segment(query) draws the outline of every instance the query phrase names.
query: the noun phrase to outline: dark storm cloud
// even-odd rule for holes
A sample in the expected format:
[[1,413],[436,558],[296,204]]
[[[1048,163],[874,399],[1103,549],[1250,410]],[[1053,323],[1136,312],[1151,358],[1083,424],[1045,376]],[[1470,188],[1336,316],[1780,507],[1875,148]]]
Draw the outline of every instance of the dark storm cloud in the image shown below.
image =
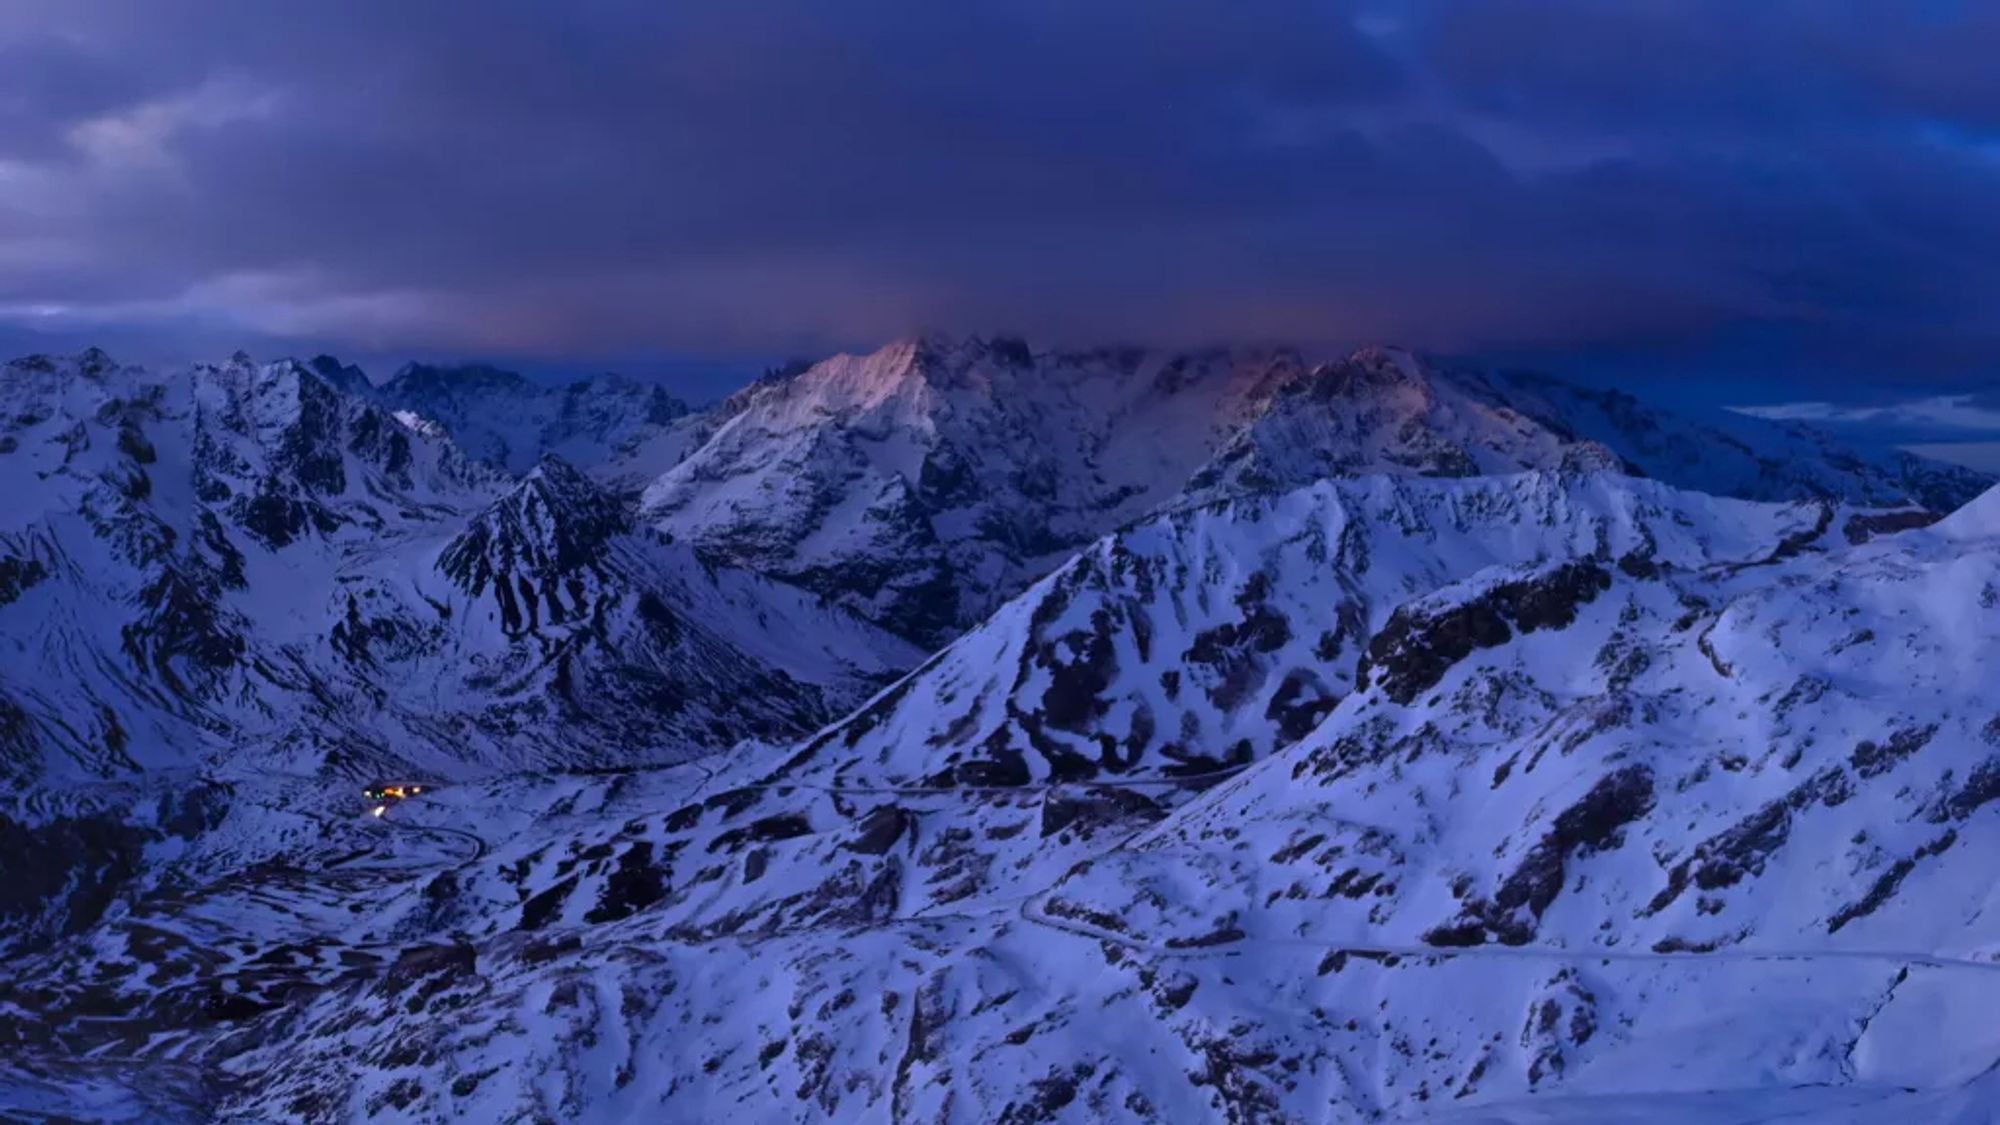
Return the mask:
[[1999,86],[1986,63],[2000,31],[1977,5],[1533,0],[1427,3],[965,2],[742,0],[668,4],[494,0],[484,3],[17,0],[1,18],[0,120],[0,305],[17,324],[294,337],[371,349],[514,351],[558,355],[861,343],[917,328],[1013,329],[1060,338],[1394,340],[1445,349],[1701,349],[1722,342],[1795,361],[1975,368],[2000,354]]
[[1712,0],[1481,0],[1477,3],[1424,3],[1418,23],[1428,56],[1437,70],[1490,108],[1517,110],[1626,130],[1639,122],[1672,131],[1690,128],[1732,134],[1826,126],[1843,130],[1926,119],[2000,126],[2000,85],[1992,78],[1991,49],[2000,39],[2000,9],[1961,0],[1780,0],[1751,4]]

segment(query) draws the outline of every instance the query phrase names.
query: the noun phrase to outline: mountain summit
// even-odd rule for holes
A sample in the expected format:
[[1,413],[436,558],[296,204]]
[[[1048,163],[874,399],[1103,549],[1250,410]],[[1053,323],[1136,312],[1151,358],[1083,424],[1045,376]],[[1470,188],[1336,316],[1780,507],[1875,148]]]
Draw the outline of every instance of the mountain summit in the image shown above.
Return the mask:
[[[896,343],[866,356],[841,355],[737,393],[701,420],[684,458],[645,488],[641,518],[722,558],[796,582],[924,645],[954,636],[1080,546],[1138,517],[1178,505],[1290,489],[1324,478],[1376,474],[1445,477],[1532,470],[1640,472],[1682,487],[1756,499],[1840,498],[1880,505],[1956,506],[1985,486],[1983,476],[1901,455],[1866,456],[1814,441],[1803,432],[1743,418],[1725,428],[1554,384],[1443,370],[1406,351],[1371,347],[1332,363],[1309,363],[1295,351],[1254,349],[1167,353],[1130,349],[1036,352],[1018,340],[920,338]],[[1749,453],[1748,438],[1767,439],[1771,453]]]

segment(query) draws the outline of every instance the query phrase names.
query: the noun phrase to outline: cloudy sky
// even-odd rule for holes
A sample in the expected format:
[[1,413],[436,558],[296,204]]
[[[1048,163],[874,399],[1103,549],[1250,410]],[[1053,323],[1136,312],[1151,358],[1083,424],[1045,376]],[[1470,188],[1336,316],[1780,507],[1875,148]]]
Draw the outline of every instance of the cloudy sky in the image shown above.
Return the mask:
[[2000,5],[1919,0],[1489,0],[1395,3],[1139,0],[463,0],[9,0],[0,7],[0,344],[91,339],[142,357],[327,348],[361,356],[504,356],[578,366],[809,353],[918,331],[1014,331],[1048,342],[1372,341],[1573,365],[1954,383],[1991,377],[2000,358]]

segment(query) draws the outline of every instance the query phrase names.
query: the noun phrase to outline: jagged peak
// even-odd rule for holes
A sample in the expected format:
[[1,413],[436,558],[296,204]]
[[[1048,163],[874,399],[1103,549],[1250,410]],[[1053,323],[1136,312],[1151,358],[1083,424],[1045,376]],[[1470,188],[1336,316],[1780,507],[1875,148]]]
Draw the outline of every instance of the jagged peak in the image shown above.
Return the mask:
[[500,506],[540,502],[556,520],[576,519],[608,531],[622,531],[630,525],[630,514],[622,500],[566,460],[554,454],[544,454],[509,494],[498,502]]
[[468,590],[479,591],[493,578],[523,568],[544,572],[544,576],[566,575],[601,566],[608,542],[631,529],[631,517],[624,504],[559,457],[545,456],[516,486],[481,513],[444,548],[437,561],[441,571]]
[[644,401],[649,422],[661,424],[692,412],[688,403],[658,383],[635,378],[616,372],[604,372],[575,379],[559,385],[564,411],[573,411],[590,399],[608,399],[620,402],[636,399]]
[[1334,360],[1301,365],[1301,370],[1281,386],[1293,390],[1311,390],[1318,394],[1339,397],[1412,390],[1428,399],[1465,394],[1483,401],[1491,400],[1495,393],[1485,379],[1477,374],[1446,369],[1421,353],[1394,345],[1367,345]]
[[843,353],[848,359],[869,363],[878,368],[902,374],[928,375],[958,370],[983,362],[1018,368],[1033,367],[1040,355],[1021,336],[1008,334],[985,336],[930,332],[902,337],[862,356]]
[[29,353],[7,360],[7,368],[19,370],[54,370],[59,362],[57,358],[46,353]]
[[986,361],[1017,368],[1033,367],[1038,355],[1022,336],[1008,334],[956,337],[940,334],[932,334],[917,339],[917,354],[922,358],[961,364]]
[[366,396],[374,391],[373,385],[363,369],[356,365],[345,364],[337,358],[327,354],[319,354],[304,362],[303,366],[321,380],[343,393]]
[[910,337],[891,342],[869,353],[840,352],[804,366],[790,365],[767,374],[725,400],[725,411],[760,400],[796,394],[832,394],[838,398],[871,401],[893,396],[900,387],[923,383],[925,366],[936,366],[939,352],[935,343],[924,337]]
[[261,364],[247,352],[241,348],[236,348],[227,359],[219,363],[217,367],[233,374],[255,374],[286,366],[286,360],[279,360],[273,364]]
[[298,398],[312,388],[324,387],[324,382],[295,359],[280,359],[267,364],[257,363],[240,349],[221,363],[203,362],[192,365],[187,372],[198,386],[211,388],[239,406],[259,404],[259,410],[274,410],[285,413],[295,410]]
[[1438,369],[1416,353],[1404,348],[1385,345],[1371,345],[1354,350],[1345,357],[1319,367],[1320,372],[1334,375],[1354,386],[1426,385],[1436,382],[1441,374]]
[[1052,353],[1036,352],[1025,339],[1013,335],[957,336],[934,332],[902,338],[864,355],[842,354],[812,366],[802,380],[839,385],[865,399],[878,399],[919,392],[919,388],[948,389],[986,385],[1013,374],[1032,371],[1052,358]]
[[523,477],[521,482],[523,486],[533,484],[564,491],[582,493],[599,493],[604,491],[585,474],[565,459],[553,453],[545,453]]
[[1243,346],[1219,345],[1165,351],[1136,343],[1073,349],[1037,349],[1023,337],[1009,334],[957,335],[933,332],[902,337],[866,353],[842,352],[812,363],[796,363],[772,370],[726,401],[725,410],[771,395],[824,391],[868,403],[918,393],[920,387],[945,390],[1001,385],[1019,374],[1068,370],[1110,372],[1138,378],[1151,369],[1160,390],[1169,392],[1190,382],[1192,377],[1211,368],[1257,368],[1277,382],[1311,371],[1304,353],[1294,346],[1271,344]]
[[45,353],[29,353],[8,360],[5,365],[8,369],[27,372],[51,373],[66,372],[93,378],[126,369],[100,348],[93,346],[71,356],[62,356]]
[[410,362],[399,369],[383,389],[392,393],[450,391],[465,389],[516,389],[531,386],[530,381],[518,372],[482,363],[434,364]]
[[751,383],[751,387],[770,385],[782,385],[798,378],[814,368],[818,361],[806,358],[793,358],[767,368]]
[[1413,376],[1423,373],[1431,367],[1427,359],[1412,349],[1399,345],[1378,343],[1362,346],[1351,351],[1347,358],[1350,362],[1377,367],[1391,367]]
[[568,395],[581,395],[596,391],[609,390],[620,394],[643,388],[646,384],[615,371],[606,371],[573,378],[559,384],[561,390]]

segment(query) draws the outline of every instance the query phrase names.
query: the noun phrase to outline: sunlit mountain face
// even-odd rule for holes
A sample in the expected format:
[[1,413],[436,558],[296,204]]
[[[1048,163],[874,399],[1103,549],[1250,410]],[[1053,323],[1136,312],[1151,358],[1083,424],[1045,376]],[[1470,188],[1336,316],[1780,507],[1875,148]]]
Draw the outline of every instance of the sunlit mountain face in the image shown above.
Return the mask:
[[2000,15],[1972,4],[1301,0],[1256,5],[805,3],[209,4],[22,0],[0,6],[0,1120],[45,1123],[1280,1123],[2000,1125],[2000,678]]

